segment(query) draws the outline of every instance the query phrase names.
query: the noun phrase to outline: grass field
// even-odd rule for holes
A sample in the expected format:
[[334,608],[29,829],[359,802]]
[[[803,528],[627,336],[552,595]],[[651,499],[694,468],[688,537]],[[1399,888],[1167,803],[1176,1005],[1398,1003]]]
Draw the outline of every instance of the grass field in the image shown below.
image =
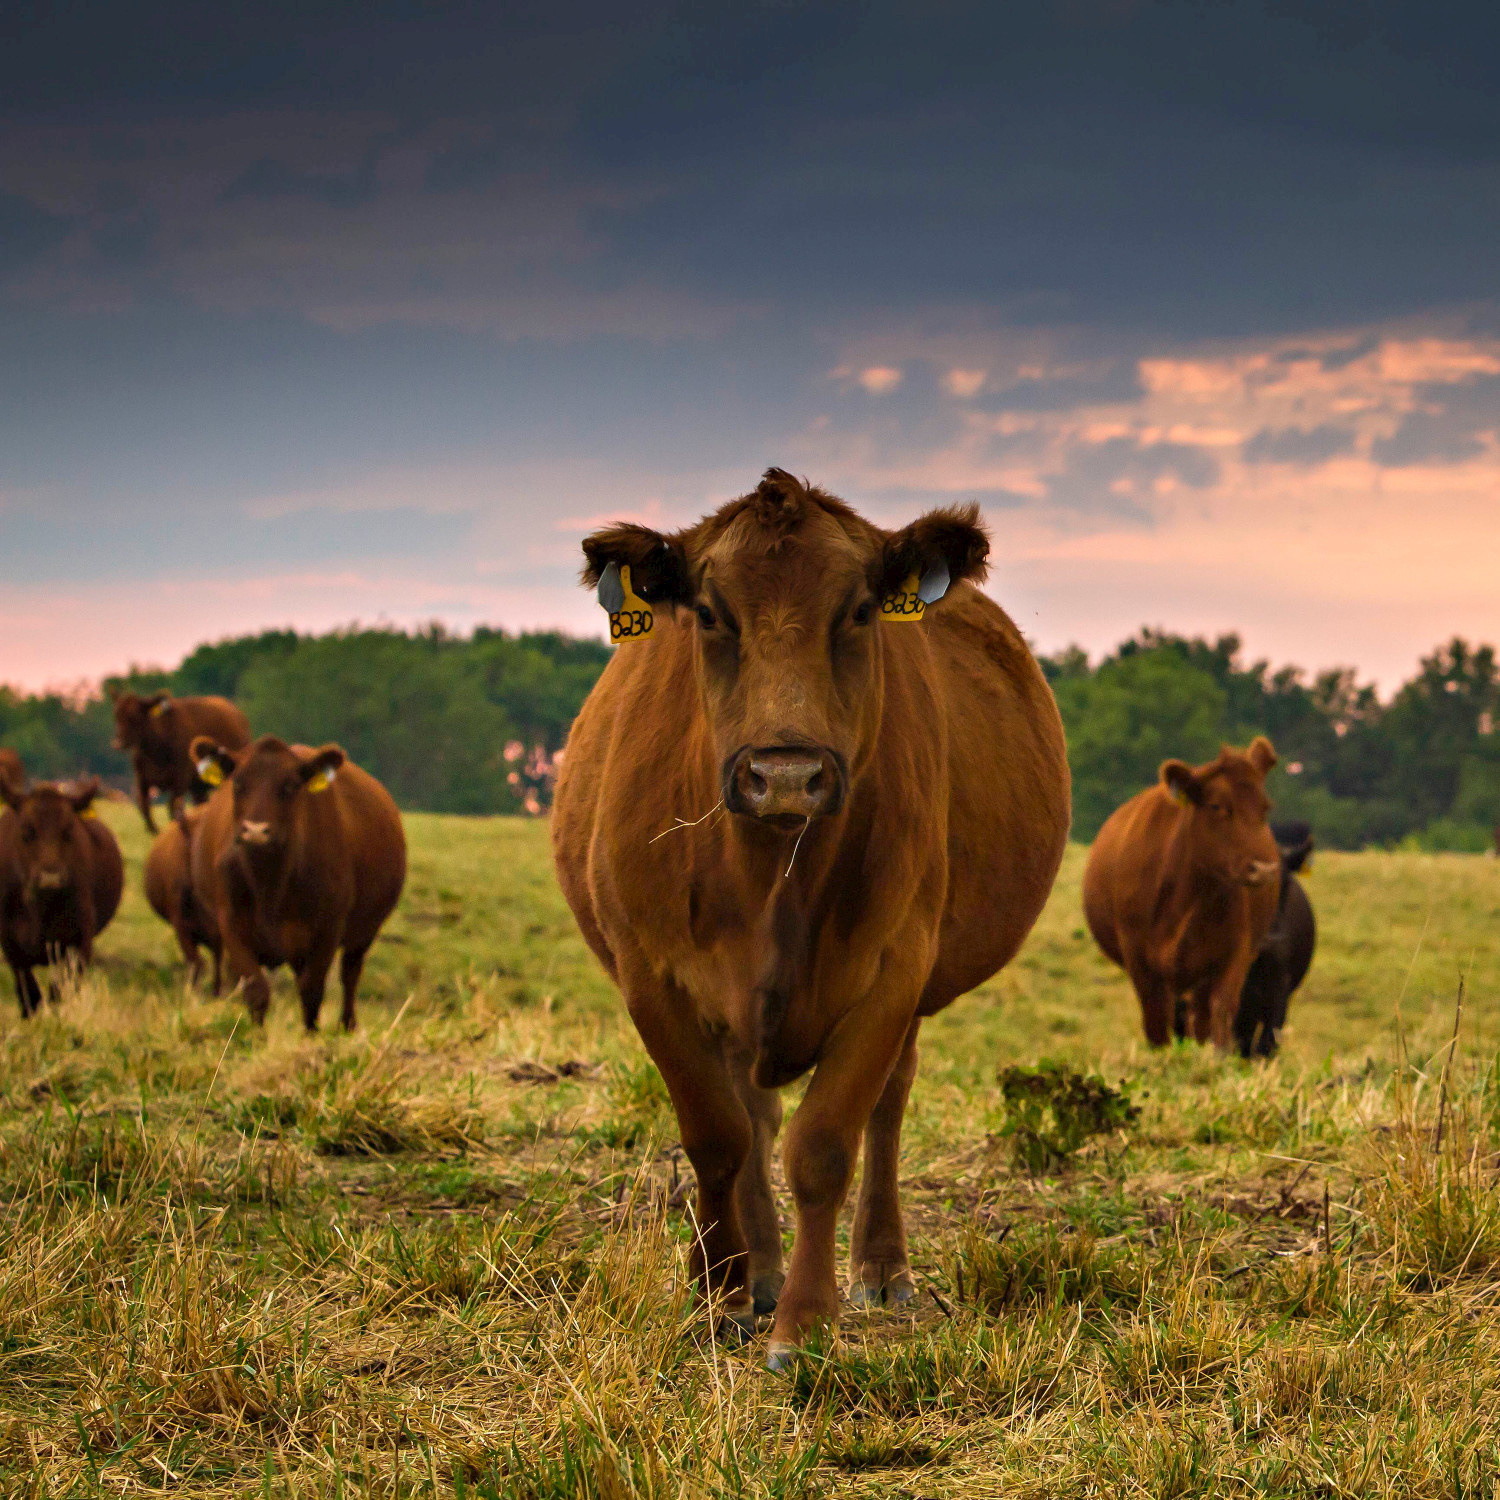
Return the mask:
[[[303,1039],[289,979],[279,977],[267,1032],[255,1034],[238,1004],[185,994],[173,944],[138,890],[144,835],[134,814],[109,808],[130,866],[127,898],[92,970],[55,1010],[24,1026],[7,987],[0,1016],[0,1491],[6,1494],[641,1496],[1492,1496],[1500,1492],[1500,1098],[1491,1066],[1500,1047],[1500,863],[1467,856],[1319,854],[1309,890],[1322,922],[1319,954],[1275,1062],[1253,1067],[1188,1046],[1148,1057],[1128,985],[1093,952],[1078,910],[1082,850],[1071,850],[1051,904],[1015,967],[929,1024],[905,1138],[904,1187],[922,1293],[901,1312],[846,1313],[838,1334],[783,1377],[761,1369],[762,1349],[719,1346],[685,1282],[688,1188],[663,1090],[555,889],[542,823],[412,816],[412,875],[402,907],[371,956],[358,1034]],[[1052,1111],[1025,1121],[1004,1099],[997,1071],[1046,1058],[1125,1087],[1138,1115],[1077,1144]],[[1460,975],[1468,979],[1457,1061],[1443,1080]],[[1018,1145],[1042,1140],[1037,1175],[1018,1164]]]

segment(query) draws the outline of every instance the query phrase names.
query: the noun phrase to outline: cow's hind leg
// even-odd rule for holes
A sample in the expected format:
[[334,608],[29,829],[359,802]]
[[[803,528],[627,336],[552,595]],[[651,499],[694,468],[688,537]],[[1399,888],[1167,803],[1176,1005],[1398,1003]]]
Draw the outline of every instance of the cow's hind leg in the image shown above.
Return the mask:
[[735,1050],[728,1058],[736,1092],[749,1117],[753,1138],[750,1151],[735,1183],[735,1201],[748,1249],[747,1273],[756,1317],[767,1316],[774,1312],[784,1278],[781,1224],[771,1178],[772,1150],[783,1118],[779,1091],[758,1086],[751,1080],[749,1059]]
[[865,1128],[863,1169],[851,1243],[850,1298],[857,1304],[895,1304],[908,1300],[916,1290],[908,1258],[906,1234],[900,1206],[898,1178],[900,1134],[906,1104],[917,1067],[917,1039],[920,1022],[914,1021],[898,1058]]
[[747,1247],[739,1215],[736,1186],[753,1144],[752,1120],[740,1098],[722,1046],[700,1024],[688,995],[646,971],[632,972],[621,963],[622,986],[631,1017],[668,1089],[678,1121],[681,1143],[694,1169],[698,1188],[691,1265],[696,1280],[710,1298],[718,1297],[726,1324],[748,1334],[755,1324],[749,1284]]
[[368,947],[355,950],[345,949],[341,956],[340,975],[342,994],[341,1025],[345,1031],[354,1031],[356,1023],[356,996]]

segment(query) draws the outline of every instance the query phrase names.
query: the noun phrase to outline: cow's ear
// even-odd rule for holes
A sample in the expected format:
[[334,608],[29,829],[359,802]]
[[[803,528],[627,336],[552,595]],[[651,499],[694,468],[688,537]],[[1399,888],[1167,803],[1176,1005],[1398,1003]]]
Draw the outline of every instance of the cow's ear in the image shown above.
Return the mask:
[[1309,865],[1315,842],[1309,837],[1297,846],[1283,851],[1283,864],[1288,873],[1297,873]]
[[331,744],[322,747],[301,764],[299,773],[304,786],[310,791],[320,792],[326,790],[339,770],[343,767],[346,761],[345,753],[339,746]]
[[195,736],[190,745],[189,754],[201,782],[210,787],[218,787],[235,770],[236,762],[233,755],[210,736]]
[[1160,780],[1175,800],[1181,803],[1200,804],[1203,797],[1203,787],[1192,767],[1180,759],[1172,759],[1163,763],[1160,769]]
[[915,575],[924,603],[934,604],[954,582],[965,581],[981,582],[986,575],[990,540],[981,523],[978,504],[936,509],[925,514],[908,526],[887,536],[877,585],[882,596],[901,588]]
[[166,690],[158,690],[141,701],[141,707],[154,716],[159,716],[169,711],[172,705],[171,693]]
[[596,588],[610,564],[630,568],[630,581],[633,591],[648,603],[687,604],[693,602],[687,558],[680,540],[634,523],[620,523],[590,535],[582,543],[586,561],[580,578],[587,587]]
[[91,812],[93,803],[101,789],[99,778],[95,775],[84,781],[76,783],[67,797],[77,815],[84,816]]
[[25,786],[0,770],[0,802],[18,812],[27,795]]
[[1263,777],[1277,764],[1278,758],[1271,741],[1264,736],[1257,736],[1248,748],[1247,757],[1254,768]]

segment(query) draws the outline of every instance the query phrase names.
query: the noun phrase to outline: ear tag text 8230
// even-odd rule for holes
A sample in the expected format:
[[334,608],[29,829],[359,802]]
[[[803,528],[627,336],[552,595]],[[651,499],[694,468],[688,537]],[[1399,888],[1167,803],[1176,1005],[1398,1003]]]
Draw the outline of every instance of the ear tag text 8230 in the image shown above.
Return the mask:
[[620,565],[611,561],[601,573],[597,591],[598,600],[609,616],[611,644],[640,639],[651,633],[654,623],[653,607],[633,590],[630,565]]
[[886,595],[881,604],[881,620],[893,622],[919,621],[924,617],[927,606],[942,598],[949,588],[951,576],[945,560],[939,559],[919,576],[916,572],[911,573],[900,589]]

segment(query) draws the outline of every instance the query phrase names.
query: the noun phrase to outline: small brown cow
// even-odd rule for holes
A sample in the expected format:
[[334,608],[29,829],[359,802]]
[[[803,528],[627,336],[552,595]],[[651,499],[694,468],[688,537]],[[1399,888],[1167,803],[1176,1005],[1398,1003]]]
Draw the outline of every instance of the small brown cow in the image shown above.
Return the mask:
[[334,953],[341,949],[342,1023],[346,1031],[355,1027],[357,987],[367,951],[401,895],[406,871],[406,846],[399,811],[386,789],[333,744],[314,749],[265,736],[237,751],[200,735],[190,749],[204,779],[223,782],[212,795],[191,844],[192,897],[212,917],[221,936],[229,984],[243,983],[249,1014],[258,1025],[264,1022],[271,990],[264,969],[287,963],[296,977],[306,1029],[315,1032]]
[[27,778],[22,760],[16,751],[7,747],[0,747],[0,784],[8,784],[19,792],[25,790]]
[[1090,851],[1083,882],[1084,911],[1092,934],[1107,958],[1125,969],[1140,1000],[1148,1043],[1159,1047],[1170,1040],[1178,1000],[1188,1000],[1193,1037],[1228,1049],[1245,978],[1276,914],[1281,866],[1279,851],[1266,819],[1269,807],[1263,780],[1277,759],[1270,741],[1258,736],[1244,753],[1225,746],[1215,760],[1195,768],[1175,759],[1162,764],[1159,783],[1126,802],[1106,820]]
[[151,792],[161,790],[168,798],[170,814],[175,818],[184,798],[198,786],[195,765],[189,752],[194,737],[204,735],[230,750],[239,750],[250,742],[249,722],[243,712],[225,698],[215,696],[174,698],[164,690],[145,696],[111,689],[115,721],[114,748],[131,751],[137,803],[150,832],[158,832],[151,806]]
[[[42,991],[33,969],[69,959],[85,964],[92,960],[94,940],[116,914],[123,888],[123,862],[115,837],[94,812],[93,803],[100,787],[97,778],[67,788],[43,782],[26,791],[0,778],[0,797],[6,805],[0,815],[0,949],[11,969],[23,1018],[32,1015],[41,1005]],[[55,981],[48,989],[56,995]]]
[[185,808],[155,839],[147,855],[144,870],[145,891],[151,908],[173,928],[194,986],[202,978],[203,960],[199,948],[205,948],[213,955],[213,995],[221,993],[221,940],[211,911],[203,908],[193,895],[191,871],[191,843],[207,811],[204,807]]
[[[1065,845],[1070,789],[1059,713],[1043,676],[1014,623],[971,583],[983,576],[989,543],[973,507],[934,511],[896,532],[873,525],[836,498],[773,468],[755,491],[673,535],[623,523],[587,538],[585,578],[634,639],[613,657],[574,723],[551,826],[559,880],[587,941],[613,979],[669,1090],[698,1187],[694,1272],[739,1329],[775,1310],[768,1361],[778,1369],[814,1325],[837,1316],[835,1228],[863,1143],[865,1164],[851,1240],[851,1296],[868,1303],[903,1301],[915,1291],[897,1186],[900,1125],[916,1068],[919,1024],[1012,959],[1047,899]],[[787,1132],[783,1160],[798,1219],[786,1275],[769,1158],[782,1113],[777,1089],[812,1069],[814,1074]]]

